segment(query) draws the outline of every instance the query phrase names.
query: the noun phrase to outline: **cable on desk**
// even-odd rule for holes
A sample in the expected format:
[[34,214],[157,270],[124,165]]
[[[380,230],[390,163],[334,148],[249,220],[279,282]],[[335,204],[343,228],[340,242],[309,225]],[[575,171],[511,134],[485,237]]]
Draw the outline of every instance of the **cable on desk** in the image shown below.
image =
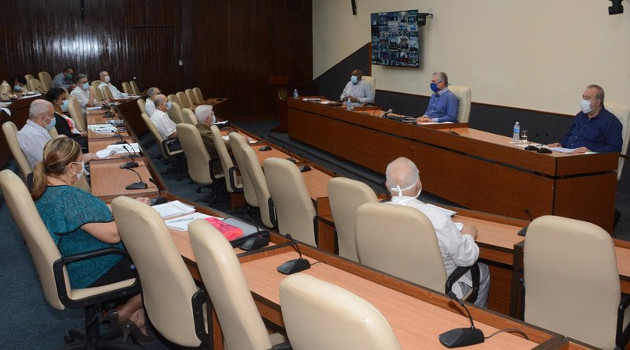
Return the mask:
[[529,340],[529,338],[522,330],[514,328],[507,328],[509,329],[505,329],[499,330],[484,338],[487,339],[488,339],[502,332],[511,333],[518,333],[523,336],[526,340]]

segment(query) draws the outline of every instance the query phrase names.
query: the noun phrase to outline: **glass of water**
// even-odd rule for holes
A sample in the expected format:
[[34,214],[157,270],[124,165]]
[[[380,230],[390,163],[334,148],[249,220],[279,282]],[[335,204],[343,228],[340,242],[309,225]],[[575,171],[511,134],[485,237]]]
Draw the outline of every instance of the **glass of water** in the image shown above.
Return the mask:
[[529,142],[528,141],[528,130],[522,130],[521,133],[520,142],[525,143]]

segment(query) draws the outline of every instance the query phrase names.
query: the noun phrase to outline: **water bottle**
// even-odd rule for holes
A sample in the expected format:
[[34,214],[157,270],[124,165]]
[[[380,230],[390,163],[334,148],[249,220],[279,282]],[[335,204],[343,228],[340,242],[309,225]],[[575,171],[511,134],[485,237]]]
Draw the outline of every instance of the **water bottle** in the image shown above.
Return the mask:
[[346,107],[347,105],[347,110],[349,111],[353,111],[354,109],[350,98],[347,99]]
[[513,141],[514,143],[518,143],[520,140],[520,127],[519,122],[516,122],[513,128]]
[[298,91],[297,89],[296,89],[294,89],[293,96],[296,100],[299,96]]

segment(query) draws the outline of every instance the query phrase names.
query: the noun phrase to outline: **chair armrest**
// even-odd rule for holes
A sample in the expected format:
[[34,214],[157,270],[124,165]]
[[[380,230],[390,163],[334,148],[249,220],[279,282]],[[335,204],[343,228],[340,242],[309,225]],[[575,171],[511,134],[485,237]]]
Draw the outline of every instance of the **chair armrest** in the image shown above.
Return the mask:
[[128,253],[124,250],[112,247],[61,258],[57,260],[53,263],[53,271],[59,298],[64,305],[71,308],[77,308],[113,300],[123,297],[131,296],[140,292],[141,288],[137,277],[132,285],[121,289],[105,292],[81,299],[74,300],[69,297],[63,270],[65,266],[75,262],[99,257],[107,255],[120,255],[129,258]]
[[267,350],[292,350],[291,344],[287,341],[279,344],[274,345],[269,349]]
[[449,275],[445,284],[445,294],[451,291],[453,286],[463,275],[469,271],[471,272],[473,285],[471,295],[465,300],[472,303],[476,301],[478,295],[480,279],[480,269],[476,261],[473,265],[465,267],[459,266]]
[[[203,343],[207,343],[209,334],[207,329],[212,329],[212,319],[211,308],[207,293],[206,293],[205,289],[199,289],[192,297],[191,299],[194,322],[195,332],[198,338]],[[206,318],[207,318],[208,326],[206,329],[206,320],[204,317],[204,305],[207,306]]]
[[616,345],[621,348],[625,348],[627,343],[630,338],[630,324],[625,330],[623,329],[624,319],[624,315],[627,308],[630,304],[630,295],[622,294],[620,304],[618,310],[617,324],[616,339]]
[[180,148],[172,150],[170,148],[171,145],[177,142],[179,145],[179,140],[175,138],[176,139],[166,139],[162,141],[162,146],[165,151],[169,156],[173,155],[174,152],[181,151],[181,145]]
[[217,179],[214,169],[214,165],[221,162],[219,160],[215,158],[211,158],[209,162],[209,166],[210,176],[213,181],[213,182],[218,180]]
[[233,166],[228,170],[228,174],[234,193],[241,193],[243,192],[243,188],[237,188],[236,186],[237,180],[237,176],[236,172],[238,171],[238,166]]

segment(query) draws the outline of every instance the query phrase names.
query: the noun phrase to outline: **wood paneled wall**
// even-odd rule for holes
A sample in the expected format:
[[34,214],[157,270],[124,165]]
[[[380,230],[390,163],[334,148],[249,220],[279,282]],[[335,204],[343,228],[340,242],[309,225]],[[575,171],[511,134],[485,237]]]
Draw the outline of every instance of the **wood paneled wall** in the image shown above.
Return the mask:
[[312,80],[312,13],[311,0],[232,0],[228,1],[208,0],[163,0],[157,1],[135,0],[84,0],[85,7],[82,12],[80,0],[22,0],[4,8],[4,19],[11,19],[0,24],[4,37],[0,44],[0,79],[7,79],[16,74],[32,74],[36,76],[39,71],[47,71],[53,76],[68,65],[96,80],[101,69],[109,71],[114,84],[121,88],[120,83],[136,77],[142,90],[154,85],[169,93],[198,85],[207,95],[231,98],[228,118],[272,116],[276,114],[273,89],[268,86],[269,75],[290,75],[294,81],[303,82]]

